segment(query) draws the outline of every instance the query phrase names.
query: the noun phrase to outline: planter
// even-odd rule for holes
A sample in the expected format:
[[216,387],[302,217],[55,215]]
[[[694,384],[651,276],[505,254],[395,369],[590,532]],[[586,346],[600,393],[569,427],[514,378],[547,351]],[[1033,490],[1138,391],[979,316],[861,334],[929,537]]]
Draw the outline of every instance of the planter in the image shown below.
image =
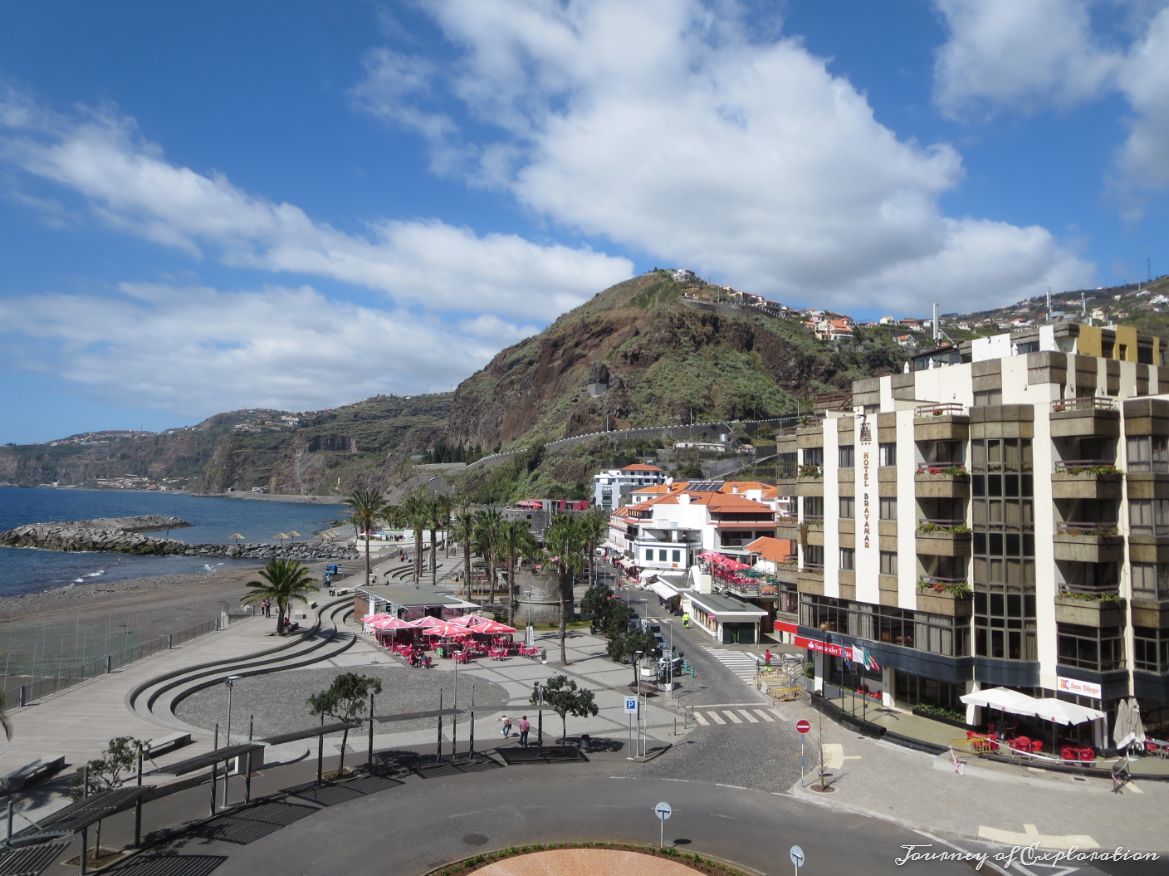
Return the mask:
[[915,706],[911,708],[911,713],[916,716],[924,718],[966,730],[971,728],[965,721],[942,716],[932,713],[920,706]]

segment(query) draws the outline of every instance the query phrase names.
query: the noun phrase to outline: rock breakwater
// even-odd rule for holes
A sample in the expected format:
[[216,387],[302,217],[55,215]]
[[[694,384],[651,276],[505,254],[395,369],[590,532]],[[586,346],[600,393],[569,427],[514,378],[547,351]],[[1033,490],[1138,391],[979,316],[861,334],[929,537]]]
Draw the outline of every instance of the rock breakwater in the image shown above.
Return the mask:
[[357,558],[356,548],[346,544],[302,542],[287,542],[279,545],[267,544],[189,544],[175,539],[145,535],[142,530],[181,528],[190,524],[178,518],[153,516],[96,519],[85,521],[26,524],[0,533],[0,546],[36,548],[74,552],[81,551],[126,553],[144,555],[167,555],[253,559],[287,558],[306,561],[319,560],[346,560]]

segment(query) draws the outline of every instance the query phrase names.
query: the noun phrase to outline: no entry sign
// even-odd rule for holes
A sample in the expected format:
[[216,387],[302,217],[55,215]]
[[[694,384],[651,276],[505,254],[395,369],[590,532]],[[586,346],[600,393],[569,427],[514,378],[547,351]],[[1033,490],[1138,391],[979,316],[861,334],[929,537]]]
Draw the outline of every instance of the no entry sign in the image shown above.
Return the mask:
[[805,719],[801,719],[796,722],[796,729],[801,734],[805,734],[809,732],[811,728],[810,722]]

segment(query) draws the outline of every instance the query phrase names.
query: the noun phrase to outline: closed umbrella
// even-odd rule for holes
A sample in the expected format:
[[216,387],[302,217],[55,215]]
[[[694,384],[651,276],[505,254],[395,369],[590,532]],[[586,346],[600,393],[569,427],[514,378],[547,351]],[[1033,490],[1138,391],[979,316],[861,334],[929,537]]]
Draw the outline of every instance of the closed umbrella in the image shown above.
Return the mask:
[[247,537],[243,534],[238,532],[234,532],[230,537],[230,538],[239,542],[243,541]]

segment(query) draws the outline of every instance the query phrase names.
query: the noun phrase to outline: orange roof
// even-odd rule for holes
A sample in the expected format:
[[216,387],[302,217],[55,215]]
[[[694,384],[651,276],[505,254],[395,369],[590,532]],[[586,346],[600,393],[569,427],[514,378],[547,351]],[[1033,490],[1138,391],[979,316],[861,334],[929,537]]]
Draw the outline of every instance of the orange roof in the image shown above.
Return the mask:
[[652,484],[631,491],[631,495],[647,495],[645,496],[656,495],[671,492],[671,485],[661,484]]
[[625,466],[620,470],[627,472],[636,472],[640,471],[645,472],[654,472],[663,473],[664,470],[656,466],[645,464],[636,463]]
[[780,539],[768,536],[758,538],[744,547],[747,551],[758,555],[764,559],[773,562],[784,562],[790,559],[794,554],[792,541],[788,539]]

